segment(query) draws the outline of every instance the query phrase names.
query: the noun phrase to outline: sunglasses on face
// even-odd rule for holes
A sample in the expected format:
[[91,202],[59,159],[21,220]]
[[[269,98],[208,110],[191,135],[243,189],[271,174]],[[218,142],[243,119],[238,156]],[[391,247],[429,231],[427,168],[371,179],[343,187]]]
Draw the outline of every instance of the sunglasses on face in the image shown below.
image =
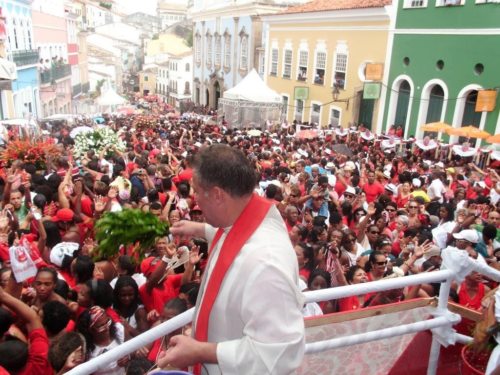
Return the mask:
[[410,209],[418,209],[418,206],[409,206]]
[[380,266],[384,266],[386,265],[388,261],[387,260],[385,261],[375,262],[375,264]]
[[373,234],[378,234],[381,232],[377,231],[371,231],[368,233]]
[[388,212],[394,212],[397,210],[388,208],[385,210]]

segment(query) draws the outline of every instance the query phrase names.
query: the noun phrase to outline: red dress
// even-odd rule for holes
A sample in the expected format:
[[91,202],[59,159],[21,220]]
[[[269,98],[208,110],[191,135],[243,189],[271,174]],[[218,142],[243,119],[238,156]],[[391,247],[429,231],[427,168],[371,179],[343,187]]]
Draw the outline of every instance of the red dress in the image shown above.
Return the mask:
[[[459,300],[459,304],[473,310],[480,311],[481,309],[481,301],[485,294],[485,289],[484,284],[479,283],[477,292],[475,296],[471,298],[467,292],[467,290],[465,282],[462,282],[459,289],[458,296]],[[458,333],[468,335],[472,335],[474,330],[475,322],[466,318],[463,318],[460,323],[454,326]]]
[[483,283],[479,283],[477,292],[475,296],[471,298],[467,292],[467,288],[465,282],[462,282],[458,295],[459,299],[459,304],[466,307],[477,311],[481,310],[481,302],[485,294],[485,288]]
[[339,301],[339,310],[340,312],[347,311],[357,310],[363,307],[360,304],[358,296],[351,296],[349,297],[341,298]]

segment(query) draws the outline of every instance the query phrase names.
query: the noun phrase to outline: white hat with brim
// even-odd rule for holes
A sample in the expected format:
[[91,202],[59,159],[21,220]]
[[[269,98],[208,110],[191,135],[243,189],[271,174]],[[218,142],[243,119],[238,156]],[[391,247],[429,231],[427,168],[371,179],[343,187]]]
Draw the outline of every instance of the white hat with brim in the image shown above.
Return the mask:
[[79,244],[72,242],[61,242],[56,245],[51,249],[49,258],[51,263],[59,267],[61,267],[63,263],[65,256],[73,257],[74,252],[79,249]]
[[467,242],[473,243],[475,244],[479,242],[479,236],[476,230],[471,229],[468,229],[464,230],[460,231],[462,232],[452,234],[455,239],[459,239],[469,241]]
[[348,186],[344,192],[344,196],[345,194],[349,194],[356,195],[356,191],[355,191],[354,187],[350,186]]

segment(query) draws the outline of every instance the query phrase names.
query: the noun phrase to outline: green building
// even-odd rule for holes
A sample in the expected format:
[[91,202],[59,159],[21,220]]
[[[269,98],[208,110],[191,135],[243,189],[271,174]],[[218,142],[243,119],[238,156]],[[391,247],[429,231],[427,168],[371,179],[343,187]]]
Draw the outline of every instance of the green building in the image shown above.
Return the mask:
[[384,114],[378,129],[385,133],[391,125],[401,125],[404,129],[405,138],[411,135],[422,136],[419,126],[431,122],[442,121],[457,127],[473,125],[485,130],[492,134],[500,133],[499,100],[497,96],[494,110],[490,112],[476,112],[475,108],[479,90],[500,89],[500,0],[394,0],[395,13],[393,43],[389,50],[387,62],[389,66],[381,103],[384,107]]

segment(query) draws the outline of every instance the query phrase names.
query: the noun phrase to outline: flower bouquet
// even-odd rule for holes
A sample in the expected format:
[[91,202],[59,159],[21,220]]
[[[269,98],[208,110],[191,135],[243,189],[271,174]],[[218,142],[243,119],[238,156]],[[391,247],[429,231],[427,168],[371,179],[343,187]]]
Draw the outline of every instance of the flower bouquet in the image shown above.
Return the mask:
[[46,170],[47,158],[55,158],[60,156],[61,152],[52,141],[48,140],[43,141],[31,140],[17,140],[8,142],[6,149],[2,152],[1,157],[2,161],[8,166],[10,166],[14,160],[19,160],[25,163],[29,163],[34,164],[37,170]]
[[158,123],[158,116],[150,115],[139,115],[141,116],[136,116],[134,121],[133,126],[138,129],[149,128],[155,127]]
[[[93,150],[98,154],[105,148],[110,148],[113,146],[119,151],[125,151],[125,144],[113,130],[107,127],[101,127],[88,132],[83,132],[76,135],[74,139],[75,143],[73,151],[75,158],[82,158],[88,151]],[[104,156],[108,157],[111,155],[106,155]]]

